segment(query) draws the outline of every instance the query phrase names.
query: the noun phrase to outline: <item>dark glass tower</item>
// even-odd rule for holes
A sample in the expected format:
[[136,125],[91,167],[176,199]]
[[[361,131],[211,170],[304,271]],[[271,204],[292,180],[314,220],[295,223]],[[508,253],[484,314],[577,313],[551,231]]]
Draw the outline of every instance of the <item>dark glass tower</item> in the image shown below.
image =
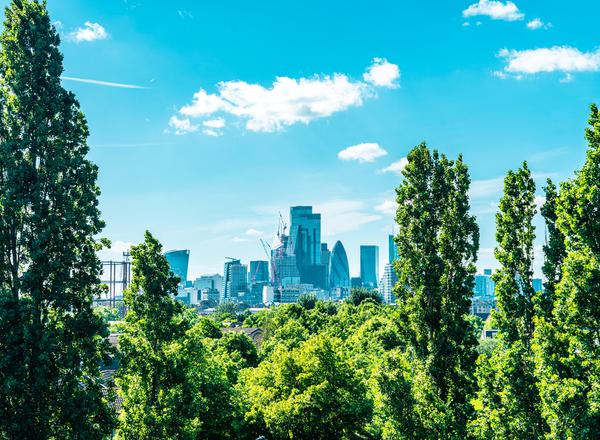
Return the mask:
[[342,288],[350,288],[350,283],[349,266],[346,252],[341,242],[337,240],[331,252],[329,271],[329,289]]
[[367,245],[362,245],[360,248],[360,273],[363,286],[367,288],[376,288],[378,284],[379,246]]
[[171,250],[164,253],[164,255],[168,262],[173,273],[180,278],[180,284],[185,284],[187,280],[188,269],[189,259],[190,250]]

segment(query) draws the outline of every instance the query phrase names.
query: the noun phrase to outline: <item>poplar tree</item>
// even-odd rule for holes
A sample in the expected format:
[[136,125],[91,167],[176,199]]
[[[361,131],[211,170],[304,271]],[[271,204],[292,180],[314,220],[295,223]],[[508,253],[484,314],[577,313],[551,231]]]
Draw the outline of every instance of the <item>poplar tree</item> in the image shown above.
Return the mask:
[[557,208],[557,225],[565,240],[566,256],[561,266],[561,281],[557,284],[551,315],[547,318],[540,319],[536,333],[536,351],[543,413],[550,428],[549,439],[594,439],[600,437],[600,232],[600,113],[596,105],[592,105],[588,128],[585,133],[588,144],[585,164],[572,180],[565,182],[561,187]]
[[434,150],[432,154],[424,143],[409,152],[407,165],[403,171],[404,178],[397,190],[398,208],[396,218],[400,230],[396,238],[399,259],[394,263],[399,279],[395,289],[400,317],[404,328],[408,355],[412,358],[414,411],[421,427],[420,438],[464,438],[467,422],[472,414],[471,398],[474,391],[473,375],[476,356],[475,348],[477,344],[468,317],[474,281],[475,265],[479,243],[479,232],[475,217],[471,215],[468,194],[470,182],[467,168],[460,157],[454,162]]
[[535,196],[535,184],[526,163],[515,172],[509,171],[504,181],[504,193],[499,204],[499,211],[496,215],[496,241],[495,257],[502,267],[491,276],[496,283],[495,292],[498,307],[492,313],[492,320],[498,330],[499,343],[490,357],[482,356],[479,361],[478,370],[479,391],[477,400],[478,414],[473,424],[473,431],[476,437],[488,439],[523,438],[531,439],[543,437],[546,427],[540,412],[540,402],[535,373],[535,368],[531,347],[531,343],[534,330],[534,319],[533,258],[535,233],[532,221],[536,213]]
[[96,255],[98,245],[94,239],[103,227],[98,207],[97,167],[86,159],[88,130],[85,118],[74,95],[62,88],[60,77],[63,70],[58,35],[51,22],[44,2],[29,0],[13,0],[5,10],[6,16],[0,40],[0,335],[0,437],[13,439],[100,438],[112,431],[113,420],[102,391],[99,368],[108,351],[107,330],[101,319],[92,312],[92,298],[100,293],[99,277],[101,265]]

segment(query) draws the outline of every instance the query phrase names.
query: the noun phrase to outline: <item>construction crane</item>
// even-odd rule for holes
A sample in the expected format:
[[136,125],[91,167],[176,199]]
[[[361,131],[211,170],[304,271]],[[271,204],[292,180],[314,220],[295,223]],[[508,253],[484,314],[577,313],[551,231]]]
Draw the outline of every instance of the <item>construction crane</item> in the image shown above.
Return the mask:
[[276,264],[276,259],[274,258],[273,257],[272,253],[273,251],[270,245],[267,243],[261,238],[260,241],[268,260],[269,261],[270,261],[273,274],[273,280],[274,284],[278,285],[281,284]]

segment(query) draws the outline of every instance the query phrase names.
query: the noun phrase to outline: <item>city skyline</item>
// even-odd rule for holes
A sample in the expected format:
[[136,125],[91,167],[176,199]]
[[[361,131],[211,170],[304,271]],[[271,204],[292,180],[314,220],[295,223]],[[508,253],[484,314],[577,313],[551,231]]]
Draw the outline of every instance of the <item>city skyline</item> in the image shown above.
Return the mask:
[[[269,1],[230,8],[218,3],[125,1],[55,0],[47,5],[61,37],[64,60],[63,86],[75,92],[90,125],[90,159],[99,166],[100,208],[107,226],[101,234],[114,242],[114,250],[102,256],[120,257],[123,249],[142,240],[144,230],[151,230],[168,249],[190,249],[190,276],[222,271],[221,264],[228,255],[247,261],[264,258],[257,237],[270,241],[277,226],[277,213],[292,205],[311,205],[323,215],[321,240],[331,245],[340,239],[345,245],[352,275],[359,273],[359,245],[373,244],[384,250],[387,236],[393,229],[394,192],[408,151],[422,141],[455,159],[462,152],[472,177],[472,211],[478,218],[482,236],[478,268],[493,267],[494,217],[504,175],[527,158],[541,195],[545,177],[563,180],[584,162],[585,143],[582,135],[589,103],[600,99],[598,40],[586,29],[593,29],[600,5],[593,2],[515,1],[509,11],[488,7],[495,2],[468,0],[435,4],[391,1],[358,10],[341,3],[306,2],[301,6]],[[538,215],[536,271],[539,275],[543,227]],[[380,274],[386,259],[380,258]]]

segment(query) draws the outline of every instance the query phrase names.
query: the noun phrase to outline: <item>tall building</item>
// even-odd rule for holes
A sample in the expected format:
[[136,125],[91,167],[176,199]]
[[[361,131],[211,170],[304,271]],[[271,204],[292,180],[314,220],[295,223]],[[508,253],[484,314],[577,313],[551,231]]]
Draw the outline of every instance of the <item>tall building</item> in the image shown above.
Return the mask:
[[223,287],[220,297],[220,303],[231,300],[237,300],[244,296],[247,291],[247,266],[240,263],[240,260],[232,259],[230,261],[226,261],[224,266]]
[[180,278],[180,284],[185,285],[187,280],[188,269],[189,259],[189,255],[190,251],[186,249],[187,250],[174,250],[166,251],[164,255],[168,262],[173,273]]
[[387,263],[384,268],[384,271],[378,287],[379,293],[382,297],[385,303],[393,303],[395,300],[393,289],[398,280],[397,275],[395,271],[392,263]]
[[321,287],[325,289],[329,289],[330,271],[331,252],[328,248],[327,243],[321,243],[321,264],[325,269],[325,285]]
[[390,234],[389,236],[388,234],[388,263],[390,263],[391,264],[394,260],[398,258],[397,248],[396,244],[394,240],[394,236]]
[[542,279],[536,278],[535,277],[532,281],[533,288],[535,292],[538,292],[543,290],[543,283]]
[[312,206],[296,206],[290,208],[290,218],[291,222],[290,231],[290,238],[294,251],[302,284],[310,284],[320,287],[325,287],[326,281],[326,266],[322,265],[321,252],[321,214],[312,212]]
[[350,286],[349,266],[346,252],[341,242],[337,241],[332,249],[329,268],[329,289],[340,288],[348,289]]
[[259,282],[269,282],[269,272],[268,261],[260,260],[250,261],[250,270],[248,276],[248,282],[251,284]]
[[291,244],[290,237],[284,234],[279,232],[271,247],[271,282],[277,287],[300,283],[300,275],[294,250]]
[[483,274],[479,274],[475,276],[474,296],[478,296],[489,297],[494,296],[495,292],[495,282],[491,279],[492,271],[491,269],[484,269]]
[[193,287],[198,290],[212,289],[216,289],[220,293],[222,292],[223,284],[223,277],[219,274],[205,274],[195,279],[194,284],[193,282]]
[[361,276],[363,286],[367,288],[376,288],[378,283],[379,248],[378,246],[370,245],[360,245],[360,278]]

